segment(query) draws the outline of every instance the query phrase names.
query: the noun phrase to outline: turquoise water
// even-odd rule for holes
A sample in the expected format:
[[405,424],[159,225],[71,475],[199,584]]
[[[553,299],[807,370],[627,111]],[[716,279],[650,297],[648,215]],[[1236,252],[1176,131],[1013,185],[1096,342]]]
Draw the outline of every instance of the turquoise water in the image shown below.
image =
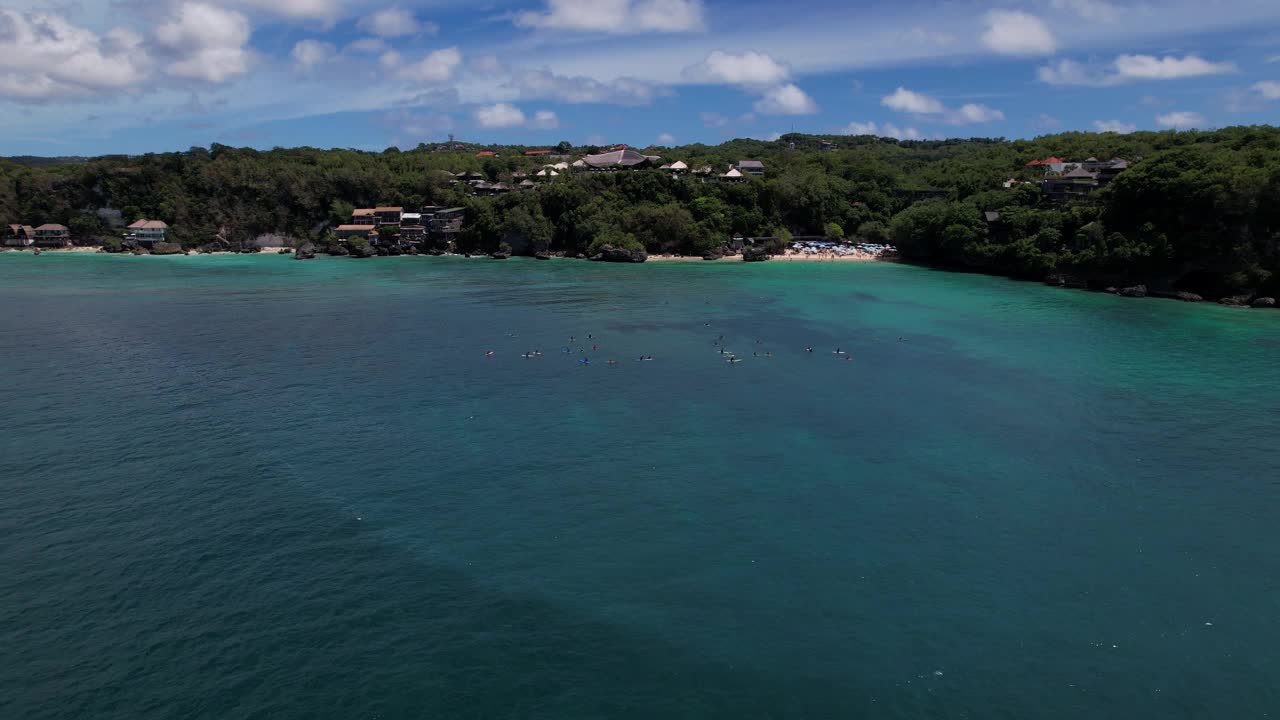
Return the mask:
[[[602,266],[588,263],[407,258],[297,262],[280,256],[148,258],[0,253],[0,408],[0,718],[1085,718],[1263,718],[1280,709],[1280,546],[1275,539],[1280,467],[1280,313],[1124,299],[894,265],[820,264]],[[713,342],[722,334],[744,363],[725,364]]]

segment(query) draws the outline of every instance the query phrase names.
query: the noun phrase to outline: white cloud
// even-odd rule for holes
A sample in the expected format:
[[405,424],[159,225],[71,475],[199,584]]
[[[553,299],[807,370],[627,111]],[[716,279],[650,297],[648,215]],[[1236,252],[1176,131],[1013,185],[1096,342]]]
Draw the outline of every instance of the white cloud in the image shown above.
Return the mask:
[[855,136],[862,135],[876,135],[878,130],[876,122],[859,123],[855,121],[852,122],[842,130],[842,134]]
[[154,34],[158,44],[178,57],[165,68],[168,74],[178,77],[220,83],[249,72],[250,54],[246,46],[251,33],[249,21],[243,14],[200,2],[185,2],[178,6],[176,17],[156,27]]
[[694,32],[704,28],[704,12],[701,0],[547,0],[546,12],[527,11],[515,15],[515,22],[517,26],[565,31],[594,32],[618,34],[657,32]]
[[555,112],[548,110],[538,110],[528,125],[531,129],[542,130],[548,130],[560,128],[559,118]]
[[925,95],[911,91],[903,87],[898,87],[894,93],[883,98],[881,104],[895,111],[918,114],[940,114],[945,112],[945,107],[940,101]]
[[1128,134],[1137,131],[1137,125],[1127,123],[1117,120],[1098,120],[1093,122],[1094,128],[1099,132],[1107,133],[1112,132],[1120,134]]
[[949,122],[956,124],[965,124],[988,123],[1004,119],[1004,114],[1000,111],[984,105],[968,103],[962,106],[950,115]]
[[346,46],[346,50],[350,52],[373,53],[385,52],[388,48],[386,41],[381,38],[371,37],[369,38],[362,38],[352,42]]
[[1057,10],[1071,12],[1087,22],[1106,24],[1114,24],[1119,21],[1121,14],[1121,9],[1105,0],[1051,0],[1050,5]]
[[1203,128],[1207,125],[1207,119],[1202,115],[1196,112],[1178,111],[1157,116],[1156,121],[1161,127],[1172,128],[1181,130]]
[[923,134],[915,128],[911,127],[900,128],[890,123],[885,123],[881,129],[881,136],[894,138],[900,140],[920,140],[924,138]]
[[914,27],[898,36],[901,41],[908,44],[944,48],[954,45],[957,40],[955,36],[945,32],[918,27]]
[[729,125],[729,119],[720,113],[714,112],[701,112],[700,118],[705,128],[720,128]]
[[1251,88],[1261,95],[1265,100],[1280,100],[1280,82],[1274,81],[1261,81],[1253,85]]
[[471,70],[482,75],[499,75],[506,72],[506,66],[497,55],[488,54],[479,56],[472,57],[469,62]]
[[696,82],[722,83],[757,88],[767,88],[785,83],[790,78],[790,69],[784,64],[779,62],[767,54],[751,51],[736,54],[717,50],[710,53],[703,62],[685,69],[682,73],[686,79]]
[[411,11],[398,7],[389,7],[373,13],[360,19],[357,23],[357,27],[366,32],[381,37],[388,38],[419,34],[437,34],[439,27],[433,23],[427,22],[420,22]]
[[1180,58],[1169,56],[1161,58],[1145,55],[1120,55],[1115,62],[1115,67],[1119,75],[1126,79],[1145,80],[1167,80],[1235,72],[1236,68],[1235,64],[1229,62],[1217,63],[1211,62],[1194,55],[1190,55]]
[[296,19],[308,19],[327,21],[333,21],[340,13],[339,0],[239,0],[239,4],[266,11],[279,16]]
[[428,113],[413,113],[403,108],[385,113],[380,119],[380,123],[389,127],[395,131],[395,142],[420,142],[425,139],[433,137],[438,137],[452,130],[454,126],[453,119],[449,115]]
[[1061,126],[1061,121],[1057,118],[1046,113],[1041,113],[1033,123],[1033,127],[1039,130],[1052,130]]
[[391,51],[383,55],[382,60],[384,66],[390,65],[399,66],[396,72],[398,77],[417,83],[432,85],[445,83],[451,81],[462,63],[462,54],[455,46],[430,52],[420,60],[401,65],[402,59],[398,53]]
[[934,118],[956,125],[987,123],[1005,119],[1003,112],[985,105],[970,103],[955,109],[949,108],[936,98],[909,90],[903,87],[898,87],[895,92],[882,98],[881,104],[895,111]]
[[1280,62],[1280,55],[1276,55],[1278,56],[1273,56],[1266,59],[1265,62],[1268,64]]
[[794,84],[787,84],[768,89],[763,95],[753,106],[756,112],[768,115],[800,115],[817,113],[819,109],[817,105],[804,91]]
[[891,123],[886,123],[880,126],[873,122],[852,122],[842,130],[842,134],[854,136],[861,135],[870,135],[880,137],[887,137],[902,140],[919,140],[925,137],[917,128],[909,127],[901,128]]
[[527,70],[514,72],[505,85],[517,92],[522,99],[550,99],[572,104],[600,103],[633,106],[647,105],[656,97],[665,95],[669,92],[650,83],[628,78],[618,78],[607,83],[583,76],[572,77],[555,74],[549,70]]
[[61,16],[47,13],[21,13],[0,8],[0,97],[30,102],[82,98],[135,89],[146,80],[151,64],[141,37],[128,29],[113,29],[100,36],[92,31],[73,25]]
[[1130,82],[1171,80],[1234,72],[1238,68],[1231,62],[1212,62],[1195,55],[1188,55],[1180,58],[1172,56],[1158,57],[1147,55],[1120,55],[1112,62],[1103,66],[1086,66],[1074,61],[1063,59],[1037,69],[1037,76],[1043,82],[1054,85],[1113,86]]
[[499,103],[478,108],[473,113],[473,117],[477,125],[483,128],[491,129],[516,127],[525,124],[525,115],[519,108],[507,103]]
[[662,146],[671,146],[675,145],[676,141],[675,137],[669,133],[662,133],[657,136],[655,144]]
[[986,29],[981,38],[983,45],[996,53],[1010,55],[1051,55],[1057,49],[1057,42],[1046,24],[1037,17],[1021,11],[1005,10],[991,10],[986,17]]
[[330,60],[336,55],[336,49],[332,44],[311,39],[307,39],[296,43],[291,53],[296,68],[300,70],[305,71]]

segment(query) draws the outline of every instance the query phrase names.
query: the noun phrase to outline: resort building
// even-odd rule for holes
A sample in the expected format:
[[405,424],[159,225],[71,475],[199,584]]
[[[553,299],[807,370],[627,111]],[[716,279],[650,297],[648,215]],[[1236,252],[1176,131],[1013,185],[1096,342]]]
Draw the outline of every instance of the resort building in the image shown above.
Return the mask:
[[35,228],[34,234],[35,239],[34,245],[42,247],[66,247],[71,245],[71,240],[69,230],[65,225],[59,224],[45,224]]
[[158,242],[165,242],[168,228],[167,224],[162,221],[144,219],[140,219],[127,226],[126,239],[133,240],[141,244],[151,246]]
[[587,155],[582,161],[587,169],[595,171],[608,171],[620,169],[638,169],[656,167],[652,158],[651,158],[624,146],[622,148],[609,152],[596,155]]
[[346,240],[355,237],[363,237],[367,239],[377,237],[376,226],[369,224],[349,224],[345,225],[339,225],[335,230],[335,235],[340,239]]
[[378,207],[373,210],[378,225],[393,225],[400,224],[403,211],[403,207]]
[[6,226],[3,239],[3,245],[11,247],[24,247],[31,246],[35,241],[35,231],[33,227],[28,225],[12,224]]
[[763,162],[755,160],[740,160],[737,164],[735,169],[741,174],[755,176],[763,176],[765,171]]
[[359,225],[375,225],[377,221],[375,210],[371,208],[359,208],[352,211],[352,224]]
[[729,171],[719,176],[722,181],[737,182],[743,181],[747,178],[736,168],[731,168]]

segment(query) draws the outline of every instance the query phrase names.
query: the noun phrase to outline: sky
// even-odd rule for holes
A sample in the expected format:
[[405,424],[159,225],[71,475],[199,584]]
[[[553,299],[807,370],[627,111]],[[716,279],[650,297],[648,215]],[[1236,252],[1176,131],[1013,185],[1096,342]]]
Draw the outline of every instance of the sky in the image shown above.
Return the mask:
[[746,137],[769,139],[791,131],[920,139],[955,137],[1029,137],[1069,130],[1203,129],[1280,120],[1280,0],[951,0],[943,2],[847,0],[6,0],[0,6],[0,155],[87,155],[184,150],[193,146],[408,148],[449,138],[478,143],[671,145]]

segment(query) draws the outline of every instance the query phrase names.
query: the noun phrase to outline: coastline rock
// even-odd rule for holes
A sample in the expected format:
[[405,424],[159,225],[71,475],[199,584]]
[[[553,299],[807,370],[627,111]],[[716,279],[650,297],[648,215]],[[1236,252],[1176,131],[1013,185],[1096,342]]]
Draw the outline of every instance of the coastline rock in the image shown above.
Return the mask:
[[1253,300],[1251,304],[1252,308],[1272,308],[1276,307],[1277,303],[1276,299],[1271,297],[1260,297]]
[[420,255],[420,249],[416,246],[410,246],[406,252],[407,255],[416,256]]
[[140,247],[138,248],[134,248],[131,252],[132,255],[139,256],[151,254],[145,249]]
[[1218,299],[1218,304],[1235,307],[1247,307],[1249,304],[1249,300],[1248,296],[1229,296]]
[[539,260],[549,260],[552,258],[552,254],[549,251],[543,250],[535,253],[533,257]]
[[742,257],[744,262],[759,262],[769,260],[771,257],[768,251],[763,248],[749,247],[742,250]]
[[1107,286],[1103,292],[1110,294],[1118,294],[1119,290],[1114,286]]
[[1066,273],[1052,273],[1045,278],[1045,284],[1054,287],[1078,289],[1088,289],[1088,283],[1085,279]]
[[151,251],[151,255],[174,255],[184,253],[181,247],[178,243],[158,242],[153,244]]
[[620,248],[616,248],[610,245],[605,245],[600,248],[600,252],[590,258],[593,261],[597,261],[621,263],[642,263],[646,261],[648,257],[647,251],[639,250],[628,250]]
[[702,255],[702,259],[709,261],[718,260],[723,258],[725,253],[720,249],[714,249],[706,251]]
[[331,256],[346,256],[350,255],[350,251],[345,245],[339,244],[333,244],[327,249],[327,253]]
[[577,259],[586,259],[587,257],[585,254],[580,252],[575,255],[576,260]]
[[239,251],[240,253],[245,254],[255,254],[261,252],[261,248],[255,245],[253,246],[242,246]]
[[445,251],[439,248],[434,247],[428,250],[428,254],[434,257],[437,257],[445,255]]
[[349,256],[353,258],[367,258],[376,257],[377,251],[372,246],[365,244],[358,244],[353,246],[349,250]]
[[1143,298],[1147,296],[1148,292],[1147,286],[1143,285],[1137,285],[1123,288],[1119,292],[1119,294],[1124,297],[1137,298]]
[[512,254],[510,249],[502,249],[490,253],[489,258],[497,260],[502,260],[509,259]]
[[316,246],[310,242],[306,242],[297,248],[294,252],[294,258],[300,260],[305,260],[314,259],[316,254]]
[[1199,302],[1203,300],[1202,296],[1197,294],[1185,291],[1155,290],[1150,290],[1147,296],[1159,298],[1177,300],[1185,302]]

